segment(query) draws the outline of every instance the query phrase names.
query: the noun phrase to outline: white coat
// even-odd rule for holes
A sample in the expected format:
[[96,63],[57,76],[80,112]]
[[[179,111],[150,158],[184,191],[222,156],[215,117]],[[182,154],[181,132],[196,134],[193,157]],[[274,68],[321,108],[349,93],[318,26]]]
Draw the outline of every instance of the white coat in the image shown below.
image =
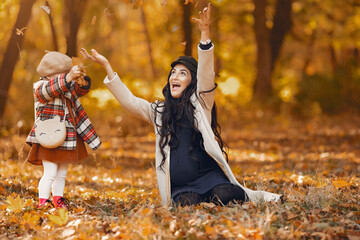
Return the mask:
[[[154,105],[159,103],[150,103],[143,99],[134,96],[117,75],[113,79],[105,78],[104,82],[109,89],[121,105],[123,107],[130,112],[153,125],[156,133],[156,167],[157,181],[163,206],[171,203],[171,199],[170,162],[170,150],[168,144],[164,149],[166,156],[165,164],[162,166],[162,170],[158,168],[162,160],[159,144],[160,136],[158,133],[157,126],[161,126],[161,113],[156,113],[154,109]],[[194,108],[194,116],[198,125],[197,126],[202,135],[206,152],[217,162],[228,178],[230,182],[243,188],[250,200],[254,202],[263,201],[279,201],[281,195],[271,193],[264,191],[255,191],[242,186],[236,179],[231,169],[224,156],[212,130],[211,125],[211,110],[214,103],[215,91],[200,95],[204,101],[206,106],[202,105],[194,93],[191,98]],[[198,46],[198,53],[197,90],[198,94],[203,91],[206,91],[214,88],[214,81],[215,77],[214,70],[214,48],[213,46],[208,50],[202,50]],[[160,114],[157,117],[157,124],[155,124],[155,114]]]

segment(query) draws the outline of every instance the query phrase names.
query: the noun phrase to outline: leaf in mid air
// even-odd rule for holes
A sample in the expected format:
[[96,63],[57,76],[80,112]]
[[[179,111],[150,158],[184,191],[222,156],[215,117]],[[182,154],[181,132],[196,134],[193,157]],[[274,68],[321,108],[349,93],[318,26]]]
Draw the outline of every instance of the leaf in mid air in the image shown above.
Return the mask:
[[23,36],[24,34],[24,30],[25,30],[29,27],[24,27],[20,29],[16,28],[16,35],[18,35],[21,36],[19,35]]
[[51,12],[50,7],[46,6],[40,6],[40,8],[41,8],[48,14],[52,13]]

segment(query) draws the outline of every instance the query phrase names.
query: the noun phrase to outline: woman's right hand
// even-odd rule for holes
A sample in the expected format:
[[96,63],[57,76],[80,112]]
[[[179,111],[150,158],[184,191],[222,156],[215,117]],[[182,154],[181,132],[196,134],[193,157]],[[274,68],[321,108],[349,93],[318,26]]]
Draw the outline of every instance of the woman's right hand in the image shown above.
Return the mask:
[[80,52],[84,57],[85,58],[97,63],[98,63],[104,66],[108,64],[109,64],[109,62],[105,57],[98,53],[95,49],[91,49],[90,51],[91,55],[89,54],[85,48],[81,48]]
[[192,17],[193,21],[197,22],[201,33],[201,41],[205,41],[209,39],[210,35],[210,31],[211,15],[211,3],[209,3],[208,6],[203,9],[203,11],[200,11],[199,14],[199,18],[193,18]]

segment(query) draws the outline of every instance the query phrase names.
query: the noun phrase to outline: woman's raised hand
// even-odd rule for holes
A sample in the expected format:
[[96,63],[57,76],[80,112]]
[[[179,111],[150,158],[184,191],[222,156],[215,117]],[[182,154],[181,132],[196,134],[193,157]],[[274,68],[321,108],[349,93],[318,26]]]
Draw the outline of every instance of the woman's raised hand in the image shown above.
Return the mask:
[[199,28],[201,32],[201,41],[205,41],[209,39],[209,33],[211,18],[210,20],[211,12],[211,3],[209,3],[208,6],[203,9],[203,11],[200,11],[199,14],[199,18],[192,18],[194,21],[198,23]]
[[86,49],[82,48],[81,48],[80,52],[85,58],[97,63],[98,63],[104,66],[110,62],[105,58],[105,57],[98,53],[95,49],[91,49],[90,51],[91,55],[88,53]]
[[98,53],[95,49],[91,49],[90,51],[91,55],[88,53],[86,49],[82,48],[81,48],[80,52],[84,57],[85,58],[97,63],[101,64],[104,68],[108,75],[109,79],[113,79],[115,76],[115,74],[109,62],[105,57]]

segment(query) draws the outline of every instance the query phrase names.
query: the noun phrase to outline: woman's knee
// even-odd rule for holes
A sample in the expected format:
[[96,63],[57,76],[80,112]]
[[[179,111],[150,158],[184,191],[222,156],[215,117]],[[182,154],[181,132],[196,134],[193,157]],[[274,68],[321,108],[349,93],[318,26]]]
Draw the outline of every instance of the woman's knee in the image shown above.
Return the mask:
[[231,184],[222,184],[215,187],[211,190],[210,199],[210,201],[215,203],[218,204],[223,204],[225,205],[232,201],[238,201],[242,202],[246,201],[246,194],[242,188],[238,186]]
[[182,206],[195,205],[196,205],[203,201],[202,200],[201,196],[199,194],[192,192],[188,192],[186,193],[182,193],[177,197],[174,200],[175,204]]

